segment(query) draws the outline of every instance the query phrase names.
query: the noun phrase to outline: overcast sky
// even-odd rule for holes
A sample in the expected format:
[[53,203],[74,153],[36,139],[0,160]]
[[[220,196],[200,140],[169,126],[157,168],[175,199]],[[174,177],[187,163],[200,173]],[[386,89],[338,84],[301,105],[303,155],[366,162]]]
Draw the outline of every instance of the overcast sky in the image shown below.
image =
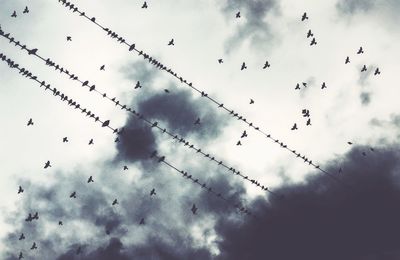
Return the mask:
[[[50,59],[96,88],[91,92],[79,82],[56,70],[0,36],[0,52],[74,100],[114,128],[125,128],[117,143],[112,131],[70,106],[29,78],[24,77],[0,59],[0,240],[1,259],[17,259],[21,251],[25,259],[276,259],[345,259],[399,259],[400,245],[399,133],[400,123],[398,74],[400,33],[398,29],[400,2],[396,0],[295,0],[180,0],[146,1],[148,8],[142,8],[143,1],[114,0],[72,1],[80,10],[154,58],[218,102],[280,141],[275,142],[195,91],[165,70],[160,70],[116,40],[89,20],[54,0],[0,0],[0,26],[3,31],[45,59]],[[202,152],[198,152],[114,104],[112,98],[140,113],[163,129],[184,139]],[[190,174],[215,192],[208,192],[167,165],[149,157],[155,149],[170,164]],[[318,165],[324,173],[281,146],[280,142]],[[277,197],[246,180],[245,176],[269,188]],[[253,213],[251,217],[234,208],[234,204],[241,204]],[[25,221],[29,213],[39,212],[39,220]],[[223,166],[240,171],[242,178]],[[309,110],[310,117],[303,117],[303,109]],[[191,210],[194,203],[198,209],[195,215]],[[35,124],[26,126],[30,117]],[[34,241],[39,249],[30,249]],[[48,160],[52,167],[43,169]],[[302,21],[304,11],[309,18]],[[86,183],[90,175],[94,183]],[[75,190],[77,198],[69,198]],[[356,54],[362,45],[363,54]],[[263,69],[266,60],[271,66]],[[309,29],[314,35],[307,39]],[[227,201],[217,197],[220,192]],[[312,37],[318,43],[311,46]],[[24,193],[17,194],[20,185]],[[157,195],[149,196],[153,188]],[[26,239],[18,240],[22,232]],[[241,70],[243,61],[248,68]],[[248,137],[240,138],[245,130]],[[367,71],[360,72],[365,64]]]

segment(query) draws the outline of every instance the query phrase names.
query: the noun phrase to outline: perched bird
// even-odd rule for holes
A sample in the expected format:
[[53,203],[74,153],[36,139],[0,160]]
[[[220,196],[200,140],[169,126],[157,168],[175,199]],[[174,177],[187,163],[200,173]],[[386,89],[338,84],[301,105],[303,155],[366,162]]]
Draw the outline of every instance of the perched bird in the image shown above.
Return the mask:
[[33,123],[32,118],[30,118],[27,124],[27,126],[34,125],[34,121]]
[[321,89],[327,88],[325,81],[324,83],[323,81]]
[[18,194],[25,192],[24,191],[24,189],[20,186],[19,185]]
[[69,197],[72,198],[76,198],[76,192],[75,191],[71,193]]
[[315,45],[317,44],[316,40],[317,39],[313,38],[310,44],[310,46]]
[[32,250],[37,249],[37,246],[35,242],[34,241],[30,249]]
[[367,69],[366,65],[363,65],[362,70],[361,68],[361,72],[363,72],[367,71]]
[[66,137],[63,138],[63,143],[69,142],[68,138]]
[[29,10],[27,6],[26,6],[23,12],[24,14],[29,13]]
[[309,118],[306,123],[307,126],[311,125],[311,119]]
[[138,80],[134,88],[135,89],[142,88],[142,86],[141,86],[139,81]]
[[93,139],[90,139],[89,143],[87,144],[89,145],[93,145],[94,143]]
[[241,68],[241,70],[247,69],[247,67],[245,63],[246,62],[243,62]]
[[50,161],[47,161],[45,164],[44,169],[46,169],[53,166],[50,165]]
[[161,156],[160,158],[159,156],[158,162],[163,162],[165,160],[165,156]]
[[94,182],[93,178],[94,177],[90,176],[87,181],[87,183]]
[[200,118],[196,118],[198,119],[194,122],[195,125],[199,125],[200,123]]
[[248,104],[254,104],[255,103],[253,99],[250,99],[250,103]]
[[114,201],[112,203],[113,206],[117,204],[118,204],[118,203],[117,199],[114,199]]
[[195,204],[193,204],[191,210],[194,215],[195,215],[198,209]]
[[376,75],[381,74],[380,70],[378,69],[380,68],[376,68],[376,71],[375,69],[374,75]]
[[298,128],[296,123],[292,126],[291,130],[297,130]]
[[21,240],[25,239],[25,237],[23,233],[22,232],[19,238],[19,240]]
[[270,66],[269,62],[267,61],[266,61],[263,67],[263,69],[269,68]]
[[240,139],[236,144],[237,146],[242,145],[240,141]]
[[145,223],[144,217],[143,219],[142,217],[139,223],[140,225],[144,225]]
[[128,168],[125,164],[125,166],[123,166],[123,170],[128,170]]
[[309,30],[307,34],[307,38],[313,37],[314,36],[311,30]]
[[16,18],[17,16],[16,11],[14,11],[11,16],[11,17]]
[[244,130],[243,134],[242,132],[241,138],[247,137],[248,136],[246,130]]
[[108,120],[107,120],[103,122],[102,127],[107,127],[109,125],[110,121]]
[[153,188],[150,193],[150,196],[155,195],[156,195],[155,189]]
[[105,71],[105,65],[103,65],[100,67],[100,71],[103,71],[101,70]]
[[169,41],[168,46],[174,45],[174,39],[173,38]]
[[65,37],[67,38],[67,41],[72,41],[72,37],[70,36]]
[[306,21],[304,20],[309,19],[306,12],[304,12],[304,14],[302,16],[301,21]]
[[349,56],[347,56],[345,62],[345,64],[351,63],[350,62]]
[[146,2],[145,0],[141,8],[143,9],[144,8],[148,8],[148,6]]
[[363,54],[364,52],[363,48],[361,46],[357,52],[357,54]]
[[223,63],[223,59],[218,59],[218,63],[221,64]]
[[240,18],[241,16],[240,11],[236,13],[236,18]]

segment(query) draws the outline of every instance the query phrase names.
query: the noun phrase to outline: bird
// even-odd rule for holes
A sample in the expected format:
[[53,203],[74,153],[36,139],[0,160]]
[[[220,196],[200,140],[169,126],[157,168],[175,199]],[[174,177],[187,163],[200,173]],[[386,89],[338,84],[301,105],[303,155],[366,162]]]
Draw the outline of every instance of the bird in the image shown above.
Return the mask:
[[20,186],[19,185],[18,194],[25,192],[24,191],[24,189]]
[[144,225],[145,223],[144,217],[143,219],[142,217],[139,223],[140,225]]
[[163,162],[165,160],[165,156],[161,156],[160,158],[159,156],[158,162]]
[[313,38],[310,44],[310,46],[315,45],[317,44],[316,40],[317,39]]
[[376,71],[375,69],[374,75],[376,75],[381,74],[380,70],[378,69],[380,68],[376,68]]
[[16,18],[17,16],[16,11],[14,11],[11,16],[11,17]]
[[241,16],[240,11],[236,13],[236,18],[240,18]]
[[72,198],[76,198],[76,192],[75,191],[71,193],[69,197]]
[[137,81],[136,85],[135,85],[134,89],[142,88],[141,84],[140,86],[140,81]]
[[29,10],[27,6],[26,6],[23,12],[24,14],[29,13]]
[[345,65],[346,64],[350,63],[350,59],[349,56],[347,56],[345,61]]
[[34,125],[34,123],[32,119],[33,118],[30,118],[27,124],[27,126]]
[[30,249],[32,250],[37,249],[37,246],[35,242],[34,241]]
[[243,62],[241,68],[241,70],[247,69],[247,67],[245,63],[246,62]]
[[304,20],[309,19],[306,12],[304,12],[304,14],[302,16],[301,21],[306,21]]
[[68,138],[66,137],[63,138],[63,143],[69,142]]
[[307,87],[307,83],[303,82],[302,85],[305,87]]
[[64,222],[60,221],[59,220],[58,225],[62,226],[64,224],[62,223]]
[[367,69],[366,65],[363,65],[362,70],[361,68],[361,72],[363,72],[367,71]]
[[350,142],[346,142],[350,145],[354,144],[353,143],[349,141]]
[[65,37],[67,38],[67,41],[72,41],[72,37],[70,36]]
[[325,81],[324,83],[323,81],[321,89],[327,88]]
[[93,145],[94,143],[93,139],[90,139],[89,143],[87,144],[89,145]]
[[22,251],[21,253],[20,251],[18,258],[19,259],[25,258],[23,256],[23,255]]
[[196,118],[198,119],[194,122],[194,125],[199,125],[200,123],[200,118]]
[[87,183],[94,182],[93,178],[94,177],[90,176],[87,181]]
[[169,41],[168,46],[174,45],[174,39],[173,38]]
[[253,99],[250,99],[250,103],[248,104],[254,104],[255,103]]
[[363,48],[361,46],[357,52],[357,54],[363,54],[364,52]]
[[145,0],[141,8],[143,9],[144,8],[148,8],[147,2]]
[[311,37],[315,36],[314,35],[310,29],[307,34],[307,38]]
[[44,169],[46,169],[53,166],[50,165],[50,161],[47,161],[45,164]]
[[153,188],[150,193],[150,196],[155,195],[156,195],[155,189]]
[[218,59],[218,63],[221,64],[223,63],[223,59]]
[[19,238],[19,240],[21,240],[25,239],[25,237],[23,233],[22,232]]
[[100,71],[103,71],[101,70],[105,71],[105,65],[103,65],[100,67]]
[[298,128],[296,123],[295,122],[291,129],[292,130],[297,130]]
[[263,67],[263,69],[269,68],[270,66],[269,62],[267,61],[266,61]]
[[38,220],[39,218],[38,212],[35,212],[34,216],[31,218],[34,219]]
[[167,89],[164,89],[165,94],[166,93],[170,93],[171,92]]
[[236,144],[237,146],[242,145],[240,141],[240,139]]
[[193,204],[191,210],[194,215],[195,215],[198,209],[195,204]]
[[112,201],[112,206],[117,205],[115,204],[119,204],[118,203],[117,199],[114,199],[113,203]]
[[107,127],[109,125],[110,121],[108,120],[107,120],[103,122],[102,127]]
[[300,87],[299,83],[297,83],[295,89],[295,90],[299,89],[300,91]]
[[242,132],[241,138],[247,137],[248,136],[246,130],[244,130],[243,134]]
[[306,123],[307,127],[309,125],[311,125],[311,119],[309,118]]
[[128,168],[125,164],[125,166],[123,166],[123,170],[128,170]]

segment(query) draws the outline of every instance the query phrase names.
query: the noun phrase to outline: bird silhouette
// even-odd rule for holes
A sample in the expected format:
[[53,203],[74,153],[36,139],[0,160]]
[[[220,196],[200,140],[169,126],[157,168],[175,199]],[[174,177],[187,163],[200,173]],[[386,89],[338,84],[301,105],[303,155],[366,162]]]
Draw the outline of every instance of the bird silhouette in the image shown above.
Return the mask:
[[295,122],[291,129],[292,130],[297,130],[298,128],[296,123]]
[[90,176],[87,181],[87,183],[89,183],[94,182],[93,178],[94,177]]
[[305,87],[307,87],[307,83],[303,82],[302,81],[302,85]]
[[269,62],[267,61],[266,61],[263,67],[263,69],[269,68],[270,66]]
[[34,241],[30,249],[32,250],[37,249],[37,246],[35,242]]
[[148,8],[147,2],[145,0],[141,8],[143,9],[144,8]]
[[350,63],[350,59],[349,56],[347,56],[345,61],[345,65],[346,64]]
[[27,6],[26,6],[23,12],[24,14],[29,13],[29,10]]
[[24,257],[23,258],[23,254],[24,253],[20,252],[18,258],[19,259],[23,259]]
[[76,193],[74,190],[70,195],[69,197],[72,198],[76,198]]
[[250,103],[248,104],[254,104],[255,103],[253,99],[250,99]]
[[60,220],[58,223],[59,226],[62,226],[63,224],[62,220],[61,222]]
[[242,145],[240,139],[236,144],[237,146]]
[[357,54],[363,54],[364,52],[363,48],[361,46],[357,52]]
[[195,204],[193,204],[191,210],[194,215],[195,215],[198,209]]
[[46,169],[53,166],[50,165],[50,161],[47,161],[45,164],[44,169]]
[[135,85],[134,89],[142,88],[141,83],[140,85],[140,81],[137,81],[136,85]]
[[144,225],[145,223],[144,217],[143,219],[142,217],[139,223],[140,225]]
[[17,195],[18,194],[25,192],[24,191],[24,190],[20,185],[19,187]]
[[16,18],[17,16],[16,11],[14,11],[11,16],[11,17]]
[[72,41],[72,37],[70,36],[65,37],[67,38],[67,41]]
[[241,68],[241,70],[247,69],[247,67],[245,63],[246,62],[243,62]]
[[90,139],[89,143],[87,144],[89,145],[93,145],[94,143],[93,139]]
[[159,156],[158,162],[163,162],[165,160],[165,156],[161,156],[160,158]]
[[194,122],[195,125],[199,125],[200,123],[200,118],[196,118],[198,119]]
[[306,12],[304,12],[304,14],[302,16],[301,21],[306,21],[304,20],[309,19]]
[[236,13],[236,18],[240,18],[241,16],[240,11]]
[[174,39],[173,38],[169,41],[168,46],[173,46],[174,44]]
[[374,74],[375,75],[381,74],[380,70],[378,69],[380,68],[376,68]]
[[153,188],[150,193],[150,196],[155,195],[156,195],[155,189]]
[[113,203],[112,201],[112,206],[119,204],[118,203],[117,199],[114,199]]
[[25,237],[23,233],[22,232],[19,238],[19,240],[21,240],[25,239]]
[[309,118],[306,123],[307,126],[311,125],[311,119]]
[[307,34],[307,38],[313,37],[314,35],[310,29]]
[[350,145],[354,144],[351,142],[350,142],[346,142]]
[[218,63],[221,64],[223,63],[223,59],[218,59]]
[[105,65],[103,65],[100,67],[100,71],[105,71]]
[[367,69],[366,65],[363,65],[362,70],[361,68],[361,72],[363,72],[367,71]]
[[171,92],[167,89],[164,89],[165,94],[166,93],[170,93]]
[[323,89],[327,88],[325,81],[324,83],[323,81],[321,89]]
[[32,119],[33,118],[30,118],[27,124],[27,126],[34,125],[34,123]]
[[63,138],[63,143],[65,143],[69,142],[68,138],[66,137]]
[[296,90],[300,90],[300,86],[299,83],[297,83],[295,89]]
[[128,170],[128,168],[125,164],[125,166],[123,166],[123,170]]
[[317,43],[316,39],[314,38],[313,38],[310,44],[310,46],[316,45]]
[[241,138],[247,137],[248,136],[246,130],[244,130],[243,134],[242,132]]

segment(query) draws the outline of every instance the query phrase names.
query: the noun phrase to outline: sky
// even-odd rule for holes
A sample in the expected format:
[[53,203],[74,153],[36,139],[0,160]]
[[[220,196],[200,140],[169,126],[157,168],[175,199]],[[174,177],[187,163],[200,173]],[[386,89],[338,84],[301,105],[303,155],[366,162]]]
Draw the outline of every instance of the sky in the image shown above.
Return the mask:
[[[0,53],[7,57],[0,61],[0,251],[1,259],[18,259],[21,254],[26,259],[203,259],[352,260],[399,259],[400,255],[400,186],[400,119],[397,81],[400,33],[398,29],[400,2],[396,0],[298,0],[221,0],[182,0],[146,1],[147,8],[142,8],[143,1],[73,0],[80,13],[71,11],[59,1],[0,0]],[[18,73],[21,68],[30,71],[37,81]],[[95,23],[118,35],[113,39]],[[153,64],[139,54],[139,50],[151,57]],[[39,219],[25,220],[36,212]],[[9,65],[8,58],[18,64],[18,68]],[[80,108],[67,104],[71,98]],[[309,117],[304,117],[303,110],[309,110]],[[42,81],[51,86],[45,91]],[[55,65],[45,65],[49,58]],[[48,160],[52,167],[43,168]],[[309,45],[314,37],[317,45]],[[61,93],[69,99],[61,100]],[[34,124],[26,126],[30,118]],[[308,18],[302,21],[305,11]]]

